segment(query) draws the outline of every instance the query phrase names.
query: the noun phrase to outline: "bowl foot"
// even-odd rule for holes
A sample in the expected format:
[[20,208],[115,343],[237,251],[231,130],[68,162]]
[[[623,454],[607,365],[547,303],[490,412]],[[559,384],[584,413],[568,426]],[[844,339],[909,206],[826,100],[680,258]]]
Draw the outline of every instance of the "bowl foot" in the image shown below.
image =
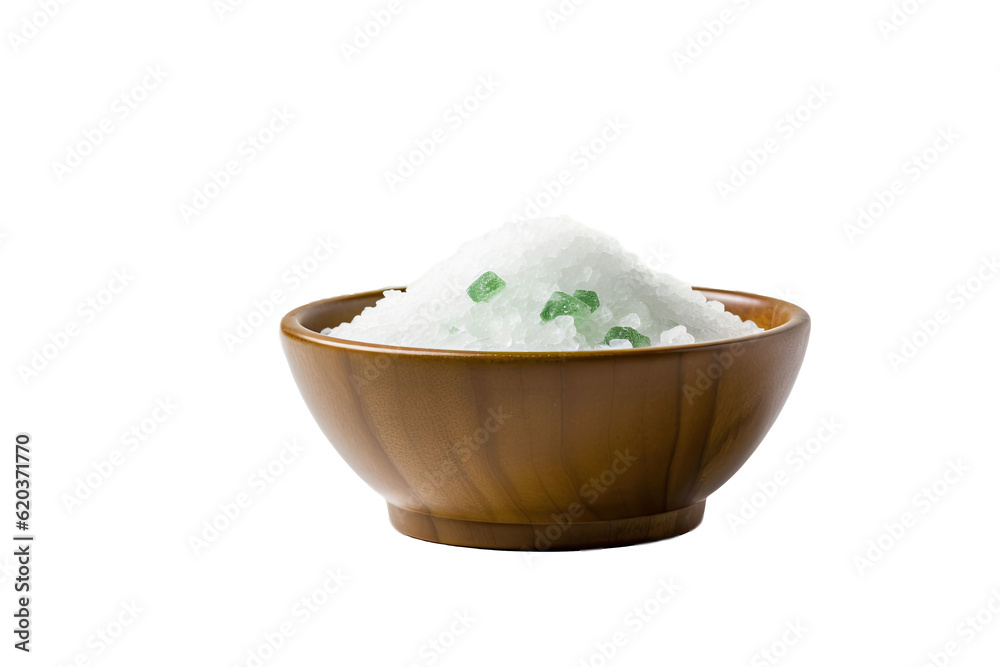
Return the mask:
[[622,546],[661,540],[689,532],[700,524],[704,514],[705,500],[693,505],[661,514],[606,521],[526,524],[481,522],[435,516],[388,505],[391,524],[402,534],[431,542],[459,546],[506,550],[542,551],[573,550]]

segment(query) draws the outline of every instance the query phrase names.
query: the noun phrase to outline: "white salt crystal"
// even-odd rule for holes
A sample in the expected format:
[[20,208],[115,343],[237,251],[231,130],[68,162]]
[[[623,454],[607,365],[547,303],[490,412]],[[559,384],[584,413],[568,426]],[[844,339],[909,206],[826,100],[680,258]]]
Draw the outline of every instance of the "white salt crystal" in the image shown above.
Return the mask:
[[[725,311],[722,303],[708,300],[688,284],[648,268],[634,254],[626,252],[615,239],[563,217],[508,224],[464,245],[452,257],[441,262],[403,292],[389,290],[375,307],[367,308],[352,321],[321,332],[339,338],[404,346],[449,349],[562,351],[632,347],[627,340],[618,339],[605,346],[604,337],[611,326],[628,326],[651,338],[653,345],[676,345],[730,338],[761,331],[756,325]],[[595,291],[601,303],[596,311],[576,318],[565,314],[543,323],[539,314],[556,290],[572,295],[575,290]],[[504,289],[485,302],[473,302],[465,290],[486,271],[492,271],[507,283]]]
[[620,321],[620,326],[633,328],[634,329],[639,330],[641,326],[641,321],[639,315],[635,313],[630,313],[624,316]]
[[696,342],[693,336],[687,333],[686,327],[682,325],[678,325],[660,334],[660,345],[676,345],[687,344]]

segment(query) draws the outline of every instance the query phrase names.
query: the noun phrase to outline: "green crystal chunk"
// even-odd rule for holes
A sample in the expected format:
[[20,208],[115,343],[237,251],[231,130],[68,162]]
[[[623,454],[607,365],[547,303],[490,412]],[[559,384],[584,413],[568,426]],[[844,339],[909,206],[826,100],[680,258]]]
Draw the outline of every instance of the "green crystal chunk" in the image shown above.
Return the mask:
[[580,299],[565,293],[556,291],[552,295],[541,311],[540,316],[543,321],[550,321],[559,316],[568,315],[575,317],[590,314],[591,310],[590,306],[585,302]]
[[498,275],[491,271],[487,271],[472,283],[467,289],[467,293],[472,300],[476,302],[483,302],[488,301],[501,292],[506,287],[506,283]]
[[576,290],[572,296],[587,304],[592,312],[596,311],[600,304],[600,303],[597,293],[593,291],[583,290]]
[[628,340],[631,343],[633,348],[648,347],[651,343],[650,338],[630,327],[623,327],[617,326],[611,328],[605,337],[604,343],[609,345],[611,340],[620,339]]

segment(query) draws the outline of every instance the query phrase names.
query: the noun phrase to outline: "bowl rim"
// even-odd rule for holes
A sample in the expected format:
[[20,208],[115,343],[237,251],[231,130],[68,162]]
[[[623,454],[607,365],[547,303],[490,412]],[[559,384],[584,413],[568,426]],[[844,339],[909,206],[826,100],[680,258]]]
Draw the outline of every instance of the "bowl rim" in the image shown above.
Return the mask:
[[365,297],[376,298],[389,290],[405,290],[405,287],[388,287],[383,289],[356,293],[321,299],[296,307],[283,316],[280,325],[283,336],[338,349],[400,355],[464,359],[474,358],[485,359],[550,359],[554,360],[598,356],[637,356],[663,354],[728,346],[737,343],[755,341],[773,336],[786,335],[797,329],[810,326],[810,316],[803,308],[781,299],[740,291],[700,287],[692,287],[695,291],[754,299],[777,305],[783,305],[792,311],[787,322],[767,330],[737,337],[682,345],[600,350],[523,351],[471,350],[457,350],[410,347],[350,340],[328,336],[307,328],[300,322],[300,316],[307,311],[337,301],[343,301]]

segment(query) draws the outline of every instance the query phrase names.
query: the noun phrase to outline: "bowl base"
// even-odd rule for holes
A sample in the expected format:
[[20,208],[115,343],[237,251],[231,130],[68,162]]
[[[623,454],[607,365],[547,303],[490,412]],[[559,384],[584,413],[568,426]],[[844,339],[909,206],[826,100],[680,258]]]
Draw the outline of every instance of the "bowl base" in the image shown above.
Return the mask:
[[500,523],[473,521],[436,516],[403,509],[388,503],[391,524],[402,534],[422,540],[449,545],[503,550],[542,551],[575,550],[624,546],[661,540],[689,532],[701,523],[705,508],[705,500],[693,505],[661,514],[605,521],[554,523]]

